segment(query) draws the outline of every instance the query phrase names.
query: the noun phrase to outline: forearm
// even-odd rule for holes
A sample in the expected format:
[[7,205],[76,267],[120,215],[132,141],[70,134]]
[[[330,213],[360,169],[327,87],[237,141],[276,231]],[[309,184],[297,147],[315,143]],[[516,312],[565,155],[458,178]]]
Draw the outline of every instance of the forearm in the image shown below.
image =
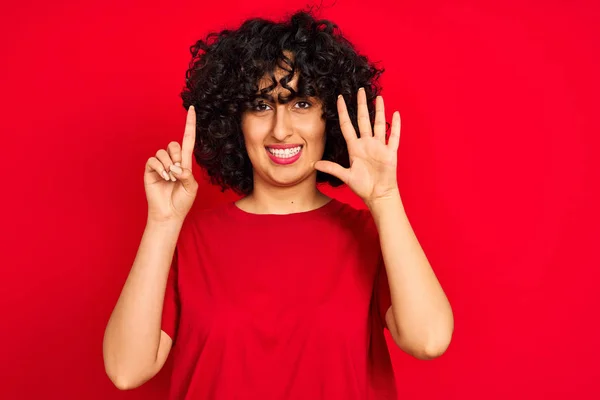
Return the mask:
[[416,237],[405,212],[399,193],[398,194],[368,205],[377,227],[390,289],[393,316],[397,331],[397,345],[410,354],[425,354],[425,357],[434,357],[443,353],[449,344],[453,330],[453,315],[450,304],[423,251]]
[[155,364],[159,345],[163,303],[170,266],[181,227],[181,223],[154,223],[149,221],[146,226],[131,270],[107,325],[104,338],[103,349],[106,371],[113,380],[138,376]]

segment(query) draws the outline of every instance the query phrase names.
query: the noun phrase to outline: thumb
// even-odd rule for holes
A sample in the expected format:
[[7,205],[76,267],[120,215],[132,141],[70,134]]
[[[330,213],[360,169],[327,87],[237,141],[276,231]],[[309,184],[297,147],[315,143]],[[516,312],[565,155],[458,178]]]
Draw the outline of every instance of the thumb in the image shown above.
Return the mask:
[[196,182],[191,169],[185,168],[181,168],[180,163],[176,163],[171,166],[170,170],[173,174],[182,184],[187,191],[191,193],[195,192],[197,188],[197,182]]
[[341,180],[342,182],[347,183],[349,173],[349,169],[345,168],[338,164],[330,161],[321,160],[314,163],[314,168],[317,170],[331,175]]

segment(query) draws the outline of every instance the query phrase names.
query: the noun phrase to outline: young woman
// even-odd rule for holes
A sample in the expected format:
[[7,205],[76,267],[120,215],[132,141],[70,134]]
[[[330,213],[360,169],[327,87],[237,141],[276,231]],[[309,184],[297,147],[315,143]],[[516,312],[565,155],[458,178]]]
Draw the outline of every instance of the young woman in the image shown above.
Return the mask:
[[[394,377],[383,329],[388,329],[399,348],[420,359],[436,358],[448,348],[453,330],[452,310],[411,228],[404,211],[396,179],[397,153],[400,136],[400,113],[394,113],[388,138],[378,78],[382,72],[356,51],[330,21],[317,21],[307,12],[297,12],[288,22],[277,23],[260,19],[249,19],[236,30],[213,34],[190,49],[193,56],[182,97],[188,114],[182,143],[172,142],[147,161],[144,177],[148,206],[148,221],[133,266],[107,326],[104,341],[104,361],[109,378],[121,389],[135,388],[156,375],[171,352],[174,360],[170,399],[396,399]],[[199,189],[191,170],[194,158],[216,184],[244,195],[239,201],[188,215]],[[365,202],[366,210],[357,210],[319,192],[317,183],[346,184]]]

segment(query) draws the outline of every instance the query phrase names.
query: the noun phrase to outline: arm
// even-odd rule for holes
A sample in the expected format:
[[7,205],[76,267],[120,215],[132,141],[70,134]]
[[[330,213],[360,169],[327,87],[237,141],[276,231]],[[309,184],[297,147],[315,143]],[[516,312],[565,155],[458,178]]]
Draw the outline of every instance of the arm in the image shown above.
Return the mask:
[[343,96],[339,95],[337,104],[341,130],[347,144],[351,168],[344,168],[339,164],[325,160],[317,161],[314,165],[317,170],[336,176],[351,188],[368,206],[374,219],[379,234],[382,253],[388,279],[392,305],[386,313],[386,323],[397,345],[406,352],[418,358],[427,359],[441,355],[449,345],[453,330],[453,314],[449,303],[414,234],[404,210],[399,193],[397,179],[397,162],[401,125],[399,112],[394,112],[389,139],[386,139],[386,125],[383,98],[378,95],[375,100],[375,121],[372,129],[366,93],[363,87],[357,93],[357,123],[361,134],[358,138]]
[[196,116],[194,107],[190,106],[187,113],[184,137],[181,145],[174,141],[169,143],[167,149],[159,149],[154,157],[150,157],[146,164],[144,175],[144,184],[148,206],[148,219],[135,260],[123,289],[106,327],[103,345],[103,353],[106,372],[114,384],[121,389],[135,388],[152,378],[164,365],[172,345],[172,339],[161,330],[163,309],[167,283],[175,249],[185,218],[192,206],[199,186],[192,173],[192,158],[196,134]]
[[376,224],[380,239],[380,243],[388,279],[392,304],[386,315],[386,322],[396,344],[404,351],[420,359],[429,359],[437,357],[444,353],[450,343],[454,327],[453,314],[449,303],[412,229],[404,209],[399,192],[367,204]]
[[105,369],[112,382],[120,389],[131,389],[139,386],[154,376],[164,365],[172,344],[171,338],[161,330],[162,311],[167,280],[181,226],[181,222],[152,222],[148,220],[134,263],[107,325],[104,336],[103,349]]

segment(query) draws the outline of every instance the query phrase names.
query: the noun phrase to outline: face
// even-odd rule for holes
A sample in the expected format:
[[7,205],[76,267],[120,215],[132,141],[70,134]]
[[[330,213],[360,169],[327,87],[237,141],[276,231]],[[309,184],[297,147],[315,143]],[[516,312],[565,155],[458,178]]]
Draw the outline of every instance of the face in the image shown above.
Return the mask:
[[[314,162],[321,160],[325,146],[325,121],[322,117],[322,107],[319,99],[310,97],[306,98],[297,97],[286,104],[278,104],[278,96],[281,92],[283,98],[291,93],[279,85],[270,94],[272,99],[257,99],[256,106],[244,112],[242,116],[241,125],[245,141],[246,149],[253,167],[255,186],[258,182],[276,186],[293,186],[310,178],[316,179],[316,171],[313,166]],[[259,90],[272,84],[271,78],[265,77],[259,84]],[[281,70],[276,70],[274,74],[278,82],[288,72]],[[295,90],[297,86],[298,74],[287,84]]]

